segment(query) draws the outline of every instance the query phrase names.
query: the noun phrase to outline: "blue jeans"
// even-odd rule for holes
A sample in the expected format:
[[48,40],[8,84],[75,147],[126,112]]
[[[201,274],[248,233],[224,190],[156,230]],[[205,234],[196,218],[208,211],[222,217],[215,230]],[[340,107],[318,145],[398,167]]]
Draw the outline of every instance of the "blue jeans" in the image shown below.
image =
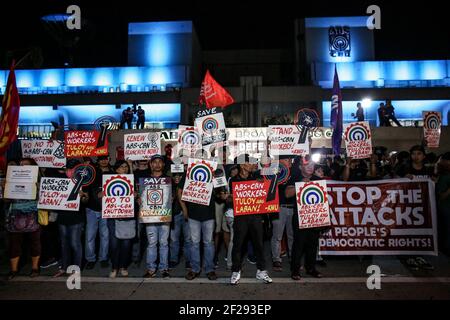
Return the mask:
[[61,244],[61,269],[65,271],[71,265],[76,265],[81,267],[82,259],[82,241],[81,237],[83,224],[81,222],[80,224],[70,225],[65,225],[59,224],[58,226]]
[[108,261],[109,239],[109,233],[107,223],[107,219],[101,219],[101,212],[94,211],[86,207],[86,217],[87,219],[86,228],[85,257],[88,262],[96,262],[95,245],[95,241],[98,230],[100,233],[99,261]]
[[189,226],[188,222],[186,222],[182,213],[173,216],[174,227],[171,231],[170,236],[170,261],[175,263],[179,262],[180,238],[180,234],[182,231],[184,238],[184,250],[185,262],[190,262],[191,258],[191,249],[192,243],[190,234],[189,230]]
[[192,241],[191,260],[192,272],[199,273],[201,268],[200,247],[200,241],[203,234],[204,258],[204,262],[205,272],[208,273],[214,271],[214,259],[215,251],[213,239],[213,235],[215,226],[215,220],[213,219],[201,222],[193,219],[189,219],[189,227]]
[[130,262],[130,259],[132,247],[132,239],[118,239],[115,235],[115,219],[108,219],[108,224],[110,235],[109,233],[110,247],[110,254],[112,266],[112,270],[117,270],[121,268],[127,269]]
[[147,270],[153,271],[157,269],[156,262],[158,255],[158,242],[159,244],[159,264],[158,269],[161,271],[168,270],[168,241],[170,230],[170,223],[160,223],[158,224],[147,224],[146,229],[148,241],[146,262]]

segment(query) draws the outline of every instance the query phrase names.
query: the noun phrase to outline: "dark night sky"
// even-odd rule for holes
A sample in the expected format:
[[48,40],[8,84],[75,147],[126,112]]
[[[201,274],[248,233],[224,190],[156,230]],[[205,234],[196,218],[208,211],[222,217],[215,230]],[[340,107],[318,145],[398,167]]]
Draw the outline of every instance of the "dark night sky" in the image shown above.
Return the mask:
[[81,7],[82,17],[88,20],[90,26],[82,30],[78,47],[75,52],[75,66],[102,66],[127,65],[127,22],[177,20],[193,20],[202,46],[203,50],[235,49],[293,48],[294,18],[321,16],[343,16],[366,15],[366,7],[372,3],[381,6],[382,22],[382,29],[375,32],[376,60],[434,59],[450,59],[450,26],[444,1],[429,0],[424,7],[410,1],[310,1],[306,4],[301,0],[291,1],[280,0],[271,2],[226,0],[206,1],[163,1],[153,0],[141,1],[129,0],[118,3],[110,1],[90,1],[62,0],[25,2],[16,0],[9,2],[6,8],[3,1],[0,16],[1,29],[0,66],[5,69],[6,61],[6,51],[14,50],[16,58],[20,58],[29,48],[38,46],[42,48],[44,60],[43,67],[60,67],[64,61],[63,55],[59,49],[56,42],[46,31],[40,20],[41,16],[52,13],[63,13],[69,4],[77,4]]

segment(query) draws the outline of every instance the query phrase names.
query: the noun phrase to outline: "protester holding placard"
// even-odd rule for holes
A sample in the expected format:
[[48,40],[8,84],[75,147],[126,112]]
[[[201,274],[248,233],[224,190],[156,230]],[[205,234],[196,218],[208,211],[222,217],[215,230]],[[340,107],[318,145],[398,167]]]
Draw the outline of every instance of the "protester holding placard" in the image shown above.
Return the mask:
[[[321,228],[314,228],[300,229],[299,227],[298,206],[294,184],[291,184],[286,187],[285,194],[286,198],[290,200],[294,207],[294,212],[292,220],[292,225],[294,233],[294,239],[291,257],[291,278],[294,280],[301,280],[300,271],[302,258],[304,255],[306,273],[314,277],[318,278],[322,277],[321,273],[315,268],[316,260],[316,255],[318,248]],[[314,168],[314,163],[307,159],[303,159],[300,163],[300,176],[296,176],[295,182],[308,182],[313,180]]]
[[[85,211],[84,207],[80,206],[78,211],[57,210],[57,222],[61,247],[61,263],[60,268],[54,276],[57,277],[67,275],[67,268],[71,265],[75,265],[81,268],[82,260],[82,232],[85,221]],[[81,162],[75,159],[71,159],[67,161],[66,169],[61,171],[59,177],[64,178],[71,178],[71,170]],[[79,192],[82,206],[88,202],[88,194],[81,190]]]
[[[38,217],[37,200],[27,200],[15,199],[13,200],[5,199],[5,202],[9,202],[9,208],[6,214],[6,230],[8,231],[10,266],[9,280],[13,279],[18,274],[19,262],[22,252],[22,246],[25,237],[30,242],[32,263],[32,270],[29,277],[35,277],[39,275],[39,261],[41,253],[40,230],[40,226],[38,223]],[[36,162],[33,159],[25,158],[20,161],[20,166],[37,166]]]
[[[263,219],[262,215],[256,214],[252,214],[248,215],[234,216],[233,228],[234,234],[233,238],[232,257],[232,275],[230,281],[231,285],[237,285],[241,278],[242,256],[243,245],[247,245],[247,236],[250,236],[254,249],[257,262],[257,269],[256,278],[266,283],[271,283],[272,281],[266,270],[266,263],[264,255],[263,238]],[[230,180],[230,188],[231,192],[227,201],[233,203],[232,191],[235,187],[233,183],[244,181],[249,181],[257,179],[253,174],[255,167],[254,161],[252,161],[248,155],[244,155],[242,164],[239,164],[239,171],[238,175]]]
[[[112,218],[108,219],[109,239],[110,256],[111,260],[112,268],[109,277],[114,279],[119,271],[123,277],[128,277],[128,265],[129,267],[132,248],[132,240],[136,234],[136,217],[131,218],[118,218],[116,219]],[[128,175],[131,171],[129,163],[123,160],[118,160],[115,165],[115,173],[121,175]]]
[[[170,222],[162,222],[158,223],[146,223],[146,230],[148,242],[147,251],[147,257],[146,266],[147,270],[143,277],[147,278],[152,278],[156,276],[157,269],[160,271],[163,278],[169,278],[168,254],[169,249],[168,242],[170,230]],[[164,157],[158,154],[152,156],[150,162],[151,174],[148,178],[168,178],[164,174]],[[156,262],[158,258],[158,244],[159,246],[159,265],[157,266]],[[143,201],[141,199],[137,201]]]
[[85,257],[87,261],[86,268],[87,270],[94,268],[96,261],[95,245],[96,241],[97,232],[100,232],[100,238],[99,259],[102,268],[107,268],[109,264],[108,261],[109,239],[109,233],[107,223],[107,219],[102,219],[102,184],[103,174],[110,174],[114,173],[111,169],[109,161],[109,156],[99,156],[97,159],[97,166],[95,172],[95,179],[93,183],[86,188],[89,195],[89,200],[86,209],[86,234]]

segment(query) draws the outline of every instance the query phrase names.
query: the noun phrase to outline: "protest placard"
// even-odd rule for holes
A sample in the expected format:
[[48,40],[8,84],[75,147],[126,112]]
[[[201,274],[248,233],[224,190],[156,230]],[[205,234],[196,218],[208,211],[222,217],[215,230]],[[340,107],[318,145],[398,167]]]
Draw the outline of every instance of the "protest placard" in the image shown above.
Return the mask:
[[145,160],[150,159],[153,155],[157,154],[161,154],[161,140],[159,132],[152,132],[148,133],[126,134],[124,136],[124,154],[125,160]]
[[4,189],[4,198],[8,199],[27,200],[35,200],[36,198],[37,187],[36,184],[38,177],[38,166],[8,166],[7,171],[5,188]]
[[102,188],[103,197],[102,198],[102,218],[134,218],[134,175],[130,174],[124,175],[115,174],[117,175],[103,175]]
[[40,183],[38,204],[37,205],[38,209],[53,210],[79,211],[80,203],[80,196],[78,195],[76,199],[72,201],[68,200],[69,196],[71,192],[75,186],[74,182],[68,178],[42,178]]
[[64,153],[64,143],[56,140],[22,140],[21,143],[22,154],[23,158],[31,158],[35,160],[39,167],[50,168],[63,168],[66,164],[66,159]]
[[80,131],[68,131],[64,133],[65,138],[64,141],[65,144],[64,149],[65,155],[67,158],[76,157],[95,157],[108,155],[108,140],[106,139],[101,147],[97,147],[100,137],[101,132],[97,131],[91,131],[84,130]]
[[195,153],[202,148],[202,140],[201,136],[196,127],[192,127],[181,125],[178,128],[178,132],[177,155],[182,158],[183,156],[187,158],[194,157]]
[[271,156],[288,155],[292,155],[303,156],[309,154],[309,140],[305,139],[304,143],[301,143],[300,136],[301,138],[301,130],[299,126],[293,125],[279,125],[277,126],[269,126],[269,135],[268,140],[270,141],[269,148],[269,153]]
[[322,227],[330,225],[329,207],[328,205],[326,181],[303,182],[298,182],[295,184],[296,192],[296,197],[298,212],[294,214],[298,214],[299,228],[302,229]]
[[370,158],[372,154],[372,147],[370,126],[367,121],[362,121],[349,124],[344,124],[343,129],[345,141],[347,156],[356,159],[361,159]]
[[278,188],[274,188],[275,196],[273,200],[269,201],[267,199],[270,193],[269,188],[272,181],[265,179],[261,181],[254,180],[238,182],[233,182],[232,187],[234,216],[257,214],[261,214],[277,212],[279,211],[279,205]]
[[202,205],[209,205],[211,198],[213,190],[213,182],[214,172],[217,167],[217,162],[203,160],[197,159],[189,159],[188,167],[187,172],[186,179],[183,190],[182,199],[184,201],[195,203]]
[[331,230],[322,236],[320,240],[320,254],[330,255],[437,255],[436,207],[434,185],[430,179],[393,179],[376,181],[354,182],[327,181],[328,196],[330,209]]
[[197,129],[200,134],[203,147],[204,146],[214,144],[222,145],[227,139],[227,133],[224,118],[222,113],[216,113],[215,108],[214,108],[210,110],[204,110],[198,113],[202,116],[200,116],[195,119],[195,125]]
[[426,142],[426,146],[429,148],[439,148],[440,137],[441,131],[441,121],[442,117],[440,112],[423,111],[423,120],[424,138]]
[[140,178],[139,185],[141,204],[139,214],[139,219],[141,223],[159,223],[170,222],[172,218],[172,191],[171,178],[167,177],[151,177],[147,178]]

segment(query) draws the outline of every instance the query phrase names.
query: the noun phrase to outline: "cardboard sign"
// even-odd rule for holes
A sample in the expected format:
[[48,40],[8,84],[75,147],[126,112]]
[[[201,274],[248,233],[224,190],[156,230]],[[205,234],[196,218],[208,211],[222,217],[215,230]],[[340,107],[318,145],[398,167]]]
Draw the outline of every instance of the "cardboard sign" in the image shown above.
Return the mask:
[[134,218],[134,175],[121,175],[117,174],[115,175],[103,175],[102,188],[103,195],[102,200],[102,218]]
[[139,213],[139,219],[141,223],[161,223],[170,222],[172,218],[172,182],[170,177],[152,177],[150,178],[141,178],[139,182],[141,205]]
[[39,170],[38,166],[8,166],[7,169],[6,181],[9,182],[32,183],[33,183],[37,182],[38,176],[38,170]]
[[79,211],[80,203],[80,198],[79,194],[75,201],[69,201],[68,199],[71,192],[75,186],[74,182],[68,178],[42,178],[41,181],[39,191],[39,199],[37,205],[38,209],[55,210],[75,211]]
[[186,158],[194,157],[195,153],[202,148],[202,139],[200,134],[196,127],[192,127],[181,125],[178,128],[178,142],[177,147],[178,153],[176,154],[180,157],[188,157]]
[[288,155],[292,155],[303,156],[309,154],[309,142],[307,138],[304,143],[301,143],[300,136],[301,138],[301,130],[298,126],[292,125],[281,125],[279,126],[269,126],[269,136],[268,140],[270,141],[269,153],[271,156]]
[[224,187],[228,185],[227,180],[228,179],[224,176],[220,177],[218,177],[213,179],[213,184],[214,188]]
[[64,138],[65,145],[64,150],[67,158],[76,157],[95,157],[108,155],[108,140],[106,139],[102,147],[97,147],[100,139],[101,132],[97,131],[68,131],[64,133],[65,139]]
[[189,159],[188,167],[187,171],[186,180],[184,186],[181,200],[198,204],[203,205],[209,205],[211,198],[213,190],[213,183],[214,172],[217,167],[217,162],[215,162],[197,159]]
[[150,159],[153,155],[157,154],[161,154],[161,140],[159,132],[152,132],[148,133],[126,134],[124,136],[124,154],[125,160],[146,160]]
[[295,184],[297,205],[298,211],[299,228],[302,229],[312,228],[328,226],[331,224],[330,219],[327,195],[326,180],[320,181],[306,182],[298,182]]
[[371,132],[369,123],[366,121],[361,122],[357,122],[349,124],[344,124],[343,129],[345,141],[346,146],[347,156],[356,159],[363,159],[370,158],[372,154]]
[[424,138],[426,142],[426,146],[429,148],[439,148],[439,144],[441,131],[441,121],[442,117],[440,112],[423,111],[423,118],[424,126],[423,124],[424,132]]
[[328,233],[324,234],[320,240],[320,248],[321,254],[332,255],[437,255],[438,251],[437,240],[437,228],[435,194],[433,181],[426,179],[411,180],[407,179],[393,179],[376,181],[354,182],[327,181],[328,197],[329,202],[332,228]]
[[224,118],[222,113],[217,113],[213,114],[209,114],[195,119],[195,124],[197,129],[201,136],[202,144],[204,146],[214,144],[222,145],[227,139],[227,133]]
[[184,165],[182,164],[171,164],[171,173],[183,173],[184,171]]
[[264,214],[268,213],[279,212],[279,205],[278,188],[275,188],[275,195],[274,200],[268,201],[269,191],[271,181],[269,180],[258,181],[254,180],[249,181],[235,182],[232,183],[233,202],[234,214],[235,216],[256,214]]
[[31,158],[35,160],[39,167],[50,168],[63,168],[66,164],[66,159],[64,153],[64,143],[59,141],[53,140],[22,140],[21,142],[22,156],[25,158]]

